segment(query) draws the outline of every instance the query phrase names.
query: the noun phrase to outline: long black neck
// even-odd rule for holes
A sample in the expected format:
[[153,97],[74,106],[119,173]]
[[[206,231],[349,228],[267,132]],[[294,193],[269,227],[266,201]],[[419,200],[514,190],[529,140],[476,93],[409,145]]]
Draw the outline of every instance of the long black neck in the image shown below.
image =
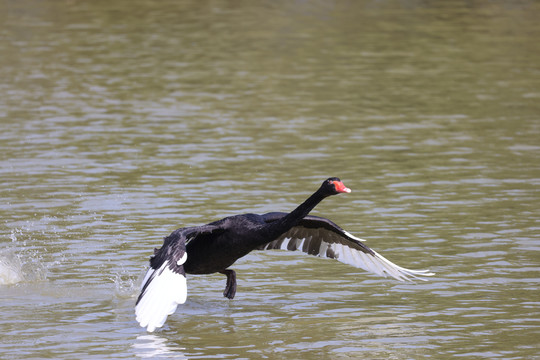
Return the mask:
[[278,237],[295,226],[298,222],[300,220],[310,213],[316,205],[320,203],[327,196],[323,193],[322,189],[319,189],[295,209],[291,212],[280,219],[267,225],[265,229],[266,230],[269,241],[276,239]]

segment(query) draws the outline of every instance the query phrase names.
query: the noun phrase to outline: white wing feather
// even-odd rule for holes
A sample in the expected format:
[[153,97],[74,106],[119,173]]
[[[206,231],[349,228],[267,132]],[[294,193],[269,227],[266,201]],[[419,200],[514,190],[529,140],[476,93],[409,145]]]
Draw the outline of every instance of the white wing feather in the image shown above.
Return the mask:
[[[162,327],[168,316],[176,310],[178,304],[182,304],[186,301],[187,295],[187,286],[186,277],[182,274],[172,271],[167,260],[165,261],[159,269],[149,269],[143,281],[143,288],[146,287],[142,296],[135,308],[136,318],[139,323],[142,327],[146,327],[148,332],[152,332],[157,328]],[[185,263],[185,255],[178,263]],[[150,282],[146,285],[149,280]]]
[[[388,260],[370,248],[373,254],[360,251],[352,248],[344,244],[338,243],[330,243],[322,241],[320,245],[319,253],[314,255],[321,257],[329,258],[328,254],[333,253],[335,259],[341,262],[385,277],[390,276],[398,280],[403,281],[417,279],[426,281],[422,276],[430,276],[435,275],[428,270],[411,270],[397,265]],[[293,241],[297,244],[301,243],[303,245],[304,241],[297,238],[287,238],[283,239],[279,248],[283,250],[289,250],[289,242]],[[294,244],[291,249],[302,251],[302,247]],[[271,245],[269,244],[262,249],[272,249]],[[362,240],[355,237],[353,239]],[[329,252],[328,249],[332,250]]]

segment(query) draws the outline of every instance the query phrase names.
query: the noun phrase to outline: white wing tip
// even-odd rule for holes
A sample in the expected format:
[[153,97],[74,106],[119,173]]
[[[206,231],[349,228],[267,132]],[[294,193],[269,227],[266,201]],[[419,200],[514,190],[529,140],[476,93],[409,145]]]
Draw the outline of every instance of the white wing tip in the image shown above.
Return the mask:
[[175,312],[177,305],[185,302],[187,297],[187,286],[185,276],[179,273],[176,273],[170,269],[166,261],[157,271],[158,275],[151,279],[135,308],[136,318],[142,328],[147,328],[147,332],[152,332],[157,328],[162,327],[168,316]]
[[428,270],[413,270],[401,267],[395,264],[373,250],[375,255],[374,258],[378,259],[383,267],[383,273],[386,277],[386,273],[391,276],[400,281],[412,281],[417,280],[428,281],[428,279],[423,278],[436,275]]
[[427,281],[429,280],[423,277],[435,276],[435,273],[433,273],[428,270],[413,270],[402,268],[402,272],[400,273],[404,275],[404,280],[410,281],[419,280],[423,281]]
[[361,242],[365,242],[367,240],[359,238],[353,235],[347,231],[343,230],[344,234],[349,237],[353,239]]

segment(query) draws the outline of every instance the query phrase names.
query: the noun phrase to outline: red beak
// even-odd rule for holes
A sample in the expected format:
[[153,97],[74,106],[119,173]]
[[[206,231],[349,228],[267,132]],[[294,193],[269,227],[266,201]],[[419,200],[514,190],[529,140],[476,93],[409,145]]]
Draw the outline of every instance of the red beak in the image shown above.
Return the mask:
[[339,181],[335,181],[333,182],[335,186],[337,192],[342,193],[350,193],[351,191],[352,190],[348,188],[342,183],[344,182]]

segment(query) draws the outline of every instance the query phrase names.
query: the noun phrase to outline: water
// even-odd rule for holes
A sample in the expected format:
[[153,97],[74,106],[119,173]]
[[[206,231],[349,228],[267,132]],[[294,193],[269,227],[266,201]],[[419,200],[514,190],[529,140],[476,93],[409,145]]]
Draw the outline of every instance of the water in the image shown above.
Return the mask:
[[[22,0],[0,4],[0,169],[1,177],[0,320],[2,335],[0,350],[3,359],[110,359],[131,358],[184,359],[208,358],[531,359],[540,358],[539,243],[540,127],[540,30],[537,1],[501,2],[336,1],[278,2],[117,1],[59,2]],[[313,213],[332,219],[397,264],[414,269],[429,268],[438,274],[427,283],[405,284],[371,275],[336,262],[285,252],[254,253],[237,262],[239,289],[233,302],[221,297],[226,279],[221,275],[188,277],[189,297],[160,331],[149,335],[135,323],[133,307],[149,256],[164,236],[178,227],[203,223],[242,212],[289,211],[305,199],[327,176],[339,176],[354,192],[325,200]]]

